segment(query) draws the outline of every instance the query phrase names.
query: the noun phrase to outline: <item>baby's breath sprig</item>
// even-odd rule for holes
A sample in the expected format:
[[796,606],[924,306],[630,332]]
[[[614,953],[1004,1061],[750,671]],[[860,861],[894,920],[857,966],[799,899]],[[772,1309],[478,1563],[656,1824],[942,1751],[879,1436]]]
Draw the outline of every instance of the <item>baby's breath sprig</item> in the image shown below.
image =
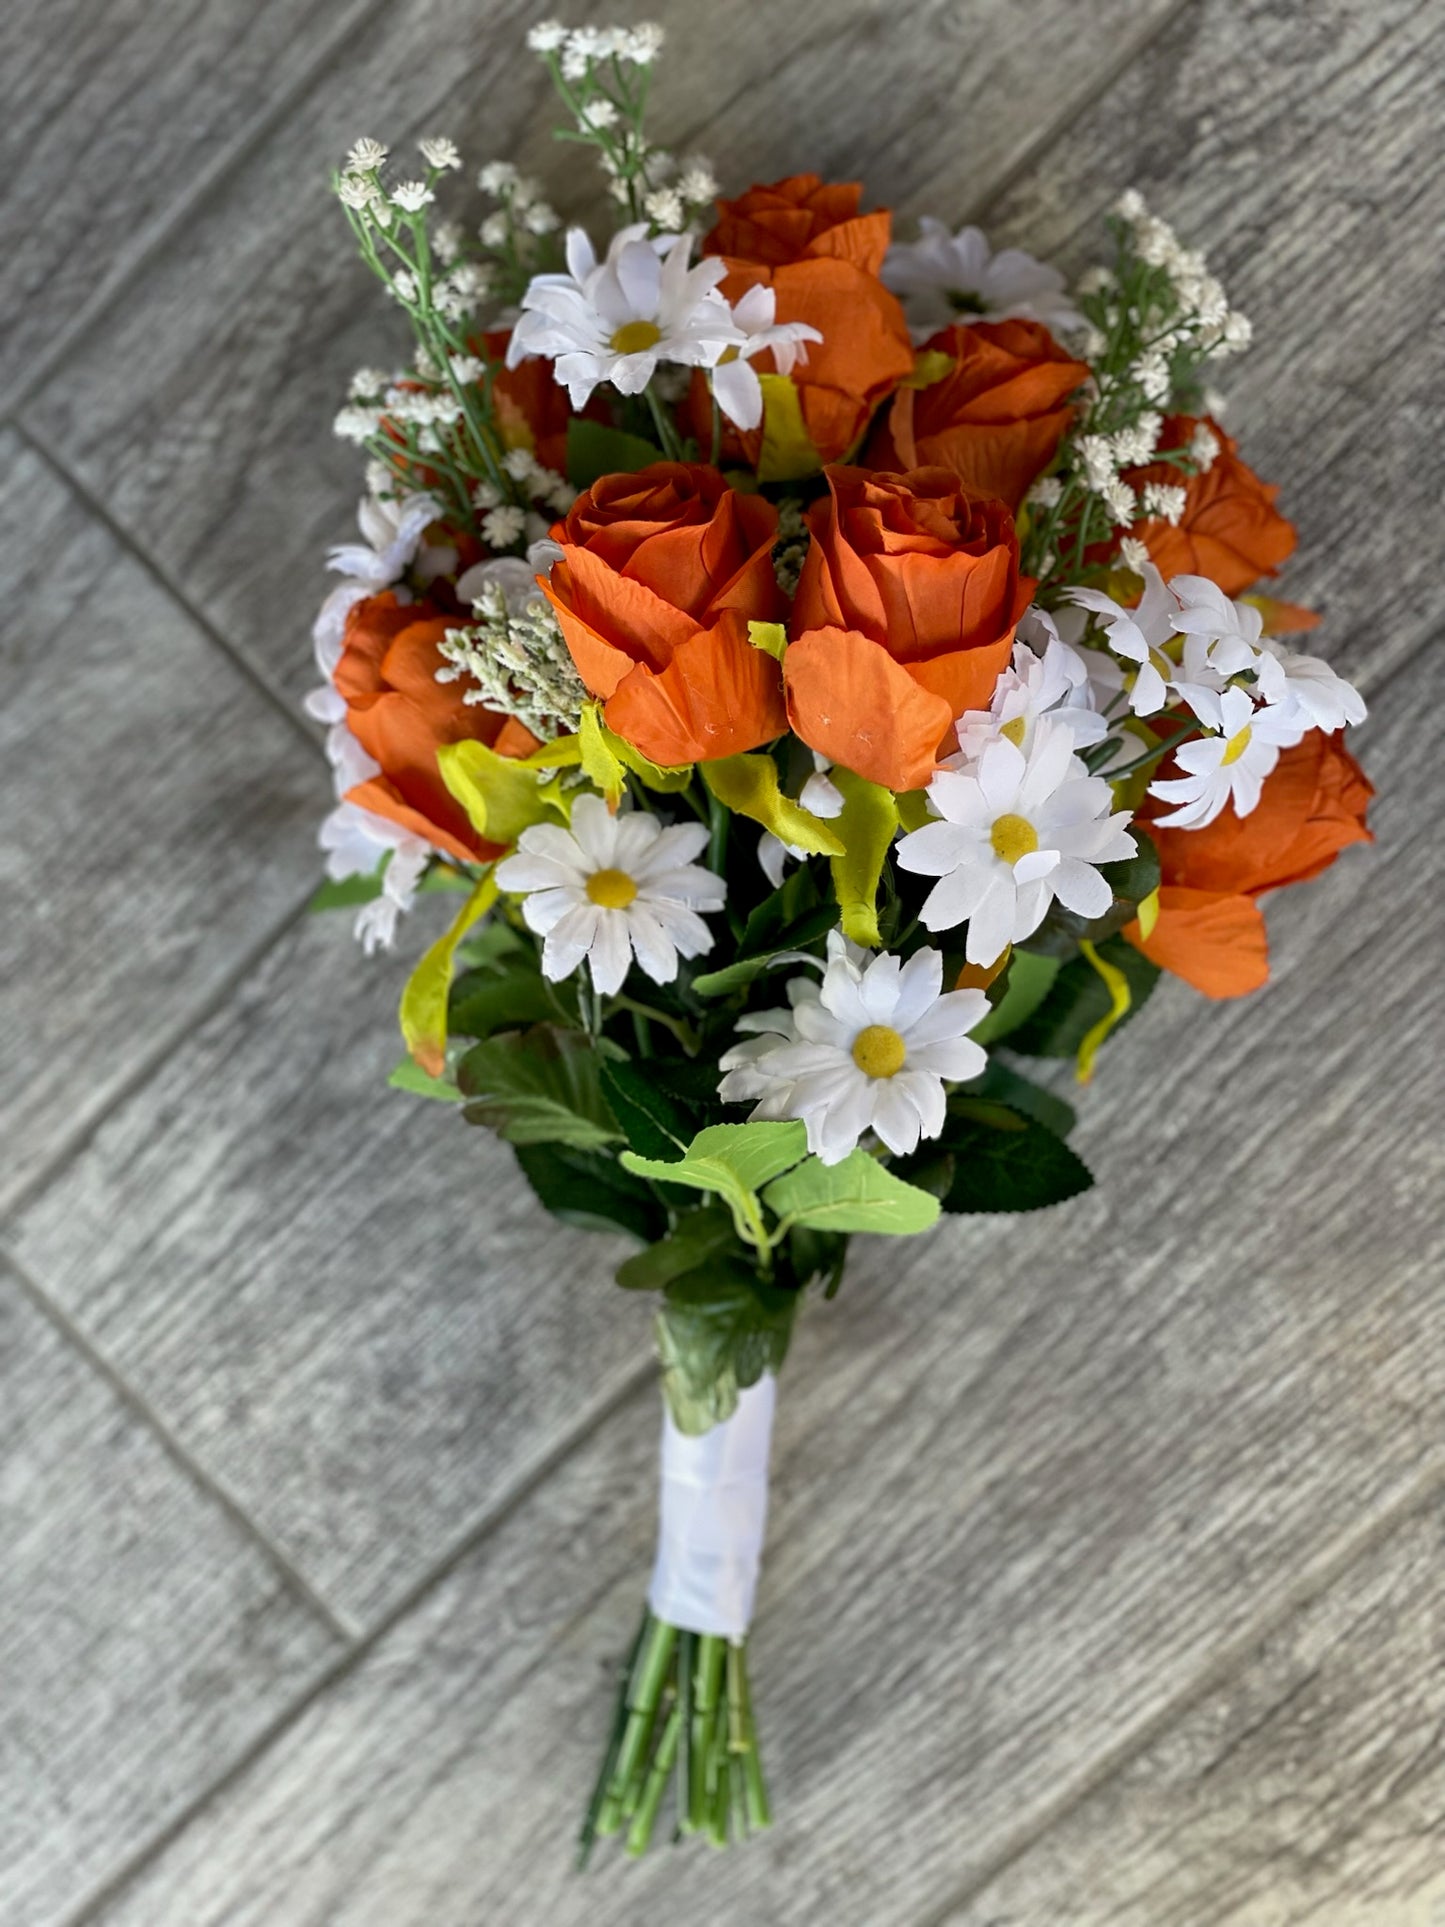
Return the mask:
[[479,237],[484,255],[490,267],[494,294],[500,306],[516,307],[534,273],[550,271],[558,264],[559,253],[555,238],[561,224],[558,215],[544,197],[540,183],[523,174],[509,161],[493,161],[481,168],[477,185],[500,205],[480,223]]
[[[463,702],[484,705],[493,712],[514,716],[542,742],[576,732],[586,694],[551,609],[538,593],[523,586],[509,597],[501,580],[485,583],[474,605],[475,622],[448,630],[438,649],[447,665],[436,672],[438,682],[466,681]],[[508,562],[507,569],[520,569],[520,564]]]
[[1201,378],[1205,363],[1248,346],[1251,332],[1246,318],[1230,308],[1223,288],[1199,252],[1183,248],[1169,225],[1151,213],[1132,189],[1118,200],[1108,224],[1116,244],[1116,265],[1092,269],[1079,284],[1075,299],[1088,325],[1082,349],[1092,367],[1075,422],[1051,471],[1030,490],[1023,566],[1040,579],[1039,601],[1051,607],[1065,587],[1094,575],[1084,559],[1092,548],[1112,540],[1117,560],[1136,570],[1148,554],[1142,542],[1129,532],[1140,518],[1177,521],[1185,508],[1185,487],[1151,482],[1140,494],[1124,477],[1125,471],[1158,464],[1178,468],[1183,479],[1208,469],[1218,451],[1218,440],[1204,424],[1184,447],[1158,447],[1165,414],[1196,411],[1202,404]]
[[678,233],[697,219],[716,197],[717,185],[710,163],[699,155],[678,162],[672,153],[648,140],[644,120],[651,70],[664,39],[663,28],[651,22],[628,27],[567,27],[553,20],[532,27],[527,42],[542,58],[573,124],[556,131],[556,138],[591,146],[609,180],[609,190],[633,221],[645,221],[658,233]]
[[491,385],[495,370],[481,346],[483,304],[494,297],[496,276],[490,264],[468,253],[464,235],[454,222],[442,222],[432,231],[428,210],[436,204],[438,182],[462,164],[453,142],[436,137],[420,142],[423,175],[388,185],[383,177],[389,151],[373,139],[357,142],[334,185],[364,260],[407,314],[416,340],[413,371],[369,395],[354,394],[336,422],[338,433],[361,444],[400,481],[415,488],[419,481],[440,495],[459,527],[471,525],[474,489],[482,483],[495,492],[496,503],[516,504],[519,541],[527,501],[505,469],[503,445],[492,420]]

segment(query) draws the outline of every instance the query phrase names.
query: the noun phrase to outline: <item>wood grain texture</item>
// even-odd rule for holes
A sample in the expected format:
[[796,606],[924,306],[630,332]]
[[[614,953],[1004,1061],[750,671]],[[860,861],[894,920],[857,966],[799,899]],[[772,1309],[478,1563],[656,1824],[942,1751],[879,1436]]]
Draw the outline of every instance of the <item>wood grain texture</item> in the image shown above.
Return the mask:
[[1260,1647],[1238,1674],[1190,1710],[1160,1742],[1129,1763],[1000,1877],[947,1917],[951,1927],[1239,1927],[1438,1927],[1445,1918],[1445,1622],[1439,1593],[1445,1517],[1438,1502],[1371,1552]]
[[[384,1611],[647,1362],[646,1307],[612,1288],[609,1276],[628,1244],[566,1231],[541,1211],[504,1145],[439,1104],[386,1090],[385,1076],[403,1053],[394,1015],[408,960],[361,958],[342,915],[306,919],[134,1099],[106,1121],[89,1147],[18,1219],[14,1242],[31,1272],[162,1414],[187,1449],[214,1471],[342,1617],[362,1626]],[[423,925],[446,915],[445,901],[431,899]],[[417,952],[429,938],[413,928],[408,941]]]
[[[26,412],[26,419],[72,463],[144,547],[274,679],[298,696],[313,679],[304,636],[324,586],[323,549],[349,532],[360,478],[354,451],[328,439],[349,373],[405,346],[380,290],[358,264],[324,177],[359,132],[385,135],[400,154],[416,134],[451,132],[473,163],[503,154],[544,176],[568,216],[596,214],[599,203],[591,164],[567,166],[549,135],[554,116],[546,73],[521,42],[536,7],[425,0],[385,11],[327,69],[295,113],[174,240]],[[653,9],[673,36],[654,87],[656,133],[679,147],[709,146],[724,178],[739,185],[808,167],[866,173],[872,199],[895,199],[950,152],[966,151],[975,190],[1014,163],[1040,122],[995,104],[1026,92],[1044,121],[1087,95],[1091,78],[1166,10],[1168,0],[1038,0],[1027,10],[1003,0],[931,0],[887,17],[869,0],[806,0],[776,20],[749,0],[703,7],[674,0]]]
[[214,1772],[216,1762],[241,1750],[335,1655],[331,1636],[260,1551],[170,1457],[150,1432],[23,1297],[13,1273],[0,1266],[0,1732],[0,1915],[10,1927],[33,1927],[62,1919],[134,1844],[166,1822]]
[[362,9],[333,0],[317,7],[300,0],[262,0],[240,7],[223,0],[169,0],[163,9],[126,0],[10,0],[0,18],[0,74],[4,75],[0,136],[0,170],[7,187],[0,222],[0,307],[7,320],[0,342],[0,391],[10,391],[83,310],[94,307],[141,246],[236,146],[295,74]]
[[264,942],[302,897],[315,867],[312,824],[326,797],[325,777],[306,745],[31,450],[0,432],[0,525],[11,561],[2,646],[6,686],[0,745],[10,830],[3,860],[5,914],[0,926],[0,1117],[6,1145],[0,1203],[14,1196],[219,992],[248,950]]
[[[1439,865],[1423,804],[1434,754],[1417,721],[1445,697],[1445,661],[1434,651],[1388,687],[1364,744],[1391,784],[1378,812],[1380,843],[1271,905],[1276,977],[1260,998],[1219,1008],[1168,986],[1111,1047],[1079,1133],[1100,1189],[1040,1218],[961,1221],[905,1246],[864,1243],[839,1301],[805,1320],[780,1403],[769,1547],[752,1651],[779,1822],[770,1837],[721,1862],[697,1850],[572,1878],[568,1843],[606,1723],[600,1660],[623,1646],[645,1577],[653,1496],[647,1464],[656,1416],[641,1396],[572,1459],[142,1877],[111,1920],[246,1923],[584,1923],[919,1923],[949,1906],[1103,1759],[1118,1756],[1275,1611],[1321,1546],[1364,1533],[1445,1464],[1438,1423],[1445,1373],[1437,1071],[1420,1045],[1441,1023]],[[1419,1748],[1413,1730],[1380,1740],[1405,1772]]]
[[[1445,57],[1445,10],[1407,0],[1300,8],[1289,0],[1198,0],[1183,9],[1068,130],[983,211],[991,234],[1076,267],[1099,257],[1104,212],[1123,188],[1136,185],[1191,245],[1200,245],[1256,331],[1250,351],[1217,367],[1229,426],[1260,473],[1283,484],[1281,506],[1300,526],[1300,548],[1283,570],[1282,593],[1325,612],[1319,647],[1347,675],[1381,673],[1410,656],[1438,617],[1433,589],[1445,424],[1438,322],[1440,282],[1437,237],[1445,220],[1445,174],[1424,162],[1439,105],[1439,76]],[[967,176],[956,164],[927,187],[922,200],[931,208],[954,206]]]

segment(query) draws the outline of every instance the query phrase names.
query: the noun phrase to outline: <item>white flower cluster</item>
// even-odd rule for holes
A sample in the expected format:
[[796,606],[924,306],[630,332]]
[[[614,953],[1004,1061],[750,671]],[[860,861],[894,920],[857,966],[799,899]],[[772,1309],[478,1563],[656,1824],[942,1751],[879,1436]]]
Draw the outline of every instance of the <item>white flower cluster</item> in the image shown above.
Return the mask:
[[885,257],[881,279],[902,300],[916,341],[921,341],[951,322],[998,321],[1014,318],[1036,321],[1055,331],[1079,328],[1082,318],[1067,293],[1063,274],[1019,249],[992,250],[982,230],[968,225],[953,234],[936,217],[921,218],[918,239],[910,243],[894,242]]
[[1356,690],[1320,659],[1296,653],[1263,633],[1263,615],[1254,603],[1230,600],[1216,584],[1201,576],[1178,575],[1167,584],[1147,561],[1142,567],[1145,589],[1137,608],[1126,608],[1102,591],[1077,587],[1069,592],[1071,602],[1089,614],[1123,674],[1095,651],[1084,652],[1098,687],[1114,691],[1137,717],[1157,717],[1170,703],[1186,705],[1203,733],[1179,744],[1173,754],[1184,776],[1154,780],[1149,793],[1175,807],[1157,820],[1162,827],[1203,828],[1230,802],[1240,817],[1252,812],[1282,749],[1295,746],[1309,729],[1336,730],[1364,719],[1366,706]]
[[591,27],[569,28],[559,21],[547,20],[533,26],[527,33],[527,45],[534,51],[544,56],[559,55],[563,77],[572,80],[583,78],[592,64],[613,59],[639,66],[650,66],[661,49],[665,36],[663,28],[655,23],[641,23],[635,26]]
[[547,556],[538,550],[533,558],[500,557],[476,566],[461,577],[457,585],[458,599],[471,604],[477,619],[473,624],[449,630],[438,648],[447,665],[436,672],[437,682],[448,683],[467,678],[473,686],[464,691],[463,701],[516,717],[541,742],[576,731],[586,691],[574,667],[552,610],[536,588],[537,567],[546,565]]
[[755,429],[762,418],[762,391],[750,358],[767,349],[783,373],[806,356],[806,343],[822,341],[818,331],[805,323],[776,324],[775,295],[771,287],[754,287],[732,308],[717,290],[727,266],[715,256],[691,265],[692,236],[648,238],[647,223],[636,223],[617,231],[601,263],[582,229],[568,231],[567,273],[534,276],[523,297],[522,314],[508,343],[508,366],[534,355],[554,359],[557,380],[568,387],[574,409],[584,407],[598,383],[609,382],[625,396],[643,392],[663,362],[713,370],[713,388],[719,407],[740,429]]
[[556,231],[560,224],[558,215],[545,198],[540,184],[532,177],[524,175],[509,161],[493,161],[482,167],[477,178],[480,190],[500,202],[500,207],[484,219],[479,230],[479,237],[485,247],[495,251],[511,249],[526,252],[523,237],[539,238]]
[[[504,550],[524,540],[535,544],[546,537],[551,522],[535,506],[526,509],[506,500],[495,484],[484,481],[472,488],[472,504],[482,514],[482,536],[494,551]],[[565,514],[578,494],[565,477],[541,464],[529,450],[519,447],[509,450],[503,458],[503,470],[518,492],[535,504],[544,506],[554,514]]]
[[1204,253],[1183,247],[1170,224],[1150,212],[1138,190],[1129,189],[1115,203],[1113,213],[1131,232],[1135,252],[1146,265],[1165,270],[1177,309],[1171,330],[1156,344],[1161,360],[1192,334],[1206,352],[1220,357],[1248,347],[1253,331],[1246,317],[1231,307],[1221,283],[1208,270]]

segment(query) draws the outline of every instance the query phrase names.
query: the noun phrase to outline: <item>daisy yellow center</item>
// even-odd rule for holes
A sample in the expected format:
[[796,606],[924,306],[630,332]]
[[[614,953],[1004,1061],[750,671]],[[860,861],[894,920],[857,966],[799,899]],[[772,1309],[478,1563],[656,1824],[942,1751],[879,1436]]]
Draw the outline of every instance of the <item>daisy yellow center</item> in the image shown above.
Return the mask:
[[1018,716],[1001,725],[1000,734],[1018,748],[1022,748],[1026,730],[1026,717]]
[[719,365],[729,364],[739,358],[739,350],[736,345],[729,345],[719,358]]
[[661,331],[652,321],[637,319],[621,325],[611,336],[610,346],[617,354],[627,355],[644,352],[654,346],[661,338]]
[[1228,767],[1240,759],[1248,748],[1252,737],[1252,726],[1247,724],[1228,740],[1222,759],[1221,767]]
[[637,885],[627,873],[614,868],[604,868],[593,873],[586,881],[586,894],[591,901],[600,907],[611,909],[623,909],[629,906],[637,896]]
[[1038,837],[1033,825],[1025,818],[1013,812],[1001,816],[994,822],[991,832],[992,847],[999,858],[1010,865],[1016,862],[1022,857],[1034,853],[1039,847]]
[[905,1041],[898,1031],[887,1025],[870,1025],[859,1032],[852,1045],[852,1055],[855,1063],[866,1076],[873,1079],[889,1079],[903,1068],[907,1053]]

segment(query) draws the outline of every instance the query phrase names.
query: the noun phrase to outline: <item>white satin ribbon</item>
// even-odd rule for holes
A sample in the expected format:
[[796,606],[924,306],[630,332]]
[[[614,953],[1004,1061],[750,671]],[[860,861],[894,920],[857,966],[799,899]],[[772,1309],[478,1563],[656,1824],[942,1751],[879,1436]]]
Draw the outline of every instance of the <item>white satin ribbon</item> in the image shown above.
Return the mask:
[[756,1384],[741,1391],[738,1408],[730,1418],[697,1438],[680,1433],[664,1407],[658,1548],[648,1596],[649,1609],[660,1620],[678,1629],[742,1640],[751,1620],[766,1522],[769,1451],[777,1381],[767,1373]]

